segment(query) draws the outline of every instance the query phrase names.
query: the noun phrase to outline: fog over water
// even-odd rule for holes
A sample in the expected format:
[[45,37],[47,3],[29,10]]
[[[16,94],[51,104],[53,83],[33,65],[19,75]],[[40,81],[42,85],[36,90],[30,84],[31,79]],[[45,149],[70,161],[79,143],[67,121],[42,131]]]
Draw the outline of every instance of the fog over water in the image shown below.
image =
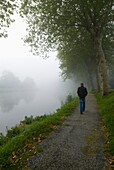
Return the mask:
[[[49,52],[50,57],[45,60],[38,56],[33,56],[29,51],[29,47],[25,46],[21,38],[25,36],[25,23],[22,22],[22,19],[16,16],[16,22],[11,25],[8,32],[8,38],[0,38],[0,49],[1,47],[0,54],[0,132],[6,133],[6,127],[10,128],[14,126],[24,119],[25,116],[32,116],[30,115],[36,116],[40,115],[53,113],[57,108],[61,106],[61,102],[65,102],[66,96],[70,93],[74,93],[76,89],[75,83],[70,80],[64,82],[60,75],[61,71],[59,68],[59,62],[56,57],[56,52]],[[30,84],[34,83],[37,88],[27,88],[27,79]]]

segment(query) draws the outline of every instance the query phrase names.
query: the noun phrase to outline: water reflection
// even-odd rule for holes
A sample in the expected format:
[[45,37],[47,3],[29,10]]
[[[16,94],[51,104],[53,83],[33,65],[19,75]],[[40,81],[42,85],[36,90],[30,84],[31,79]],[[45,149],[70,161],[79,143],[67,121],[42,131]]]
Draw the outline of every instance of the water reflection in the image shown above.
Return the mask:
[[[48,92],[47,94],[45,90],[41,91],[39,90],[35,90],[35,91],[17,92],[11,92],[3,93],[0,92],[0,131],[2,133],[5,135],[7,132],[7,130],[14,126],[19,124],[20,122],[20,121],[24,120],[25,116],[29,117],[32,115],[33,117],[37,116],[41,116],[41,115],[53,113],[56,109],[60,107],[61,103],[59,99],[53,95],[53,91],[50,95]],[[7,127],[7,129],[5,128]]]
[[28,103],[34,100],[36,93],[36,91],[32,90],[34,91],[29,91],[21,92],[17,91],[19,92],[14,91],[16,92],[6,92],[8,93],[4,92],[0,92],[0,107],[2,112],[8,112],[12,110],[13,110],[14,107],[19,104],[21,100],[23,100],[27,103]]

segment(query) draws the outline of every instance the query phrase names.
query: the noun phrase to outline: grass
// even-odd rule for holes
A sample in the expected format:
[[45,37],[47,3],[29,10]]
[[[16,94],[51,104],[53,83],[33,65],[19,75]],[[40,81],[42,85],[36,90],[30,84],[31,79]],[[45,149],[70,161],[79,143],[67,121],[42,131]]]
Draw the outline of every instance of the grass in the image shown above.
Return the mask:
[[99,106],[101,113],[103,117],[104,123],[106,127],[106,128],[108,131],[107,135],[108,139],[107,144],[108,144],[108,148],[107,148],[110,155],[113,156],[114,156],[114,91],[112,91],[108,94],[110,95],[104,96],[103,96],[99,93],[96,94],[97,102]]
[[42,147],[41,149],[38,144],[49,135],[49,133],[58,128],[58,125],[61,125],[62,123],[66,118],[66,117],[71,115],[76,107],[78,103],[78,101],[76,98],[69,102],[68,102],[65,104],[54,113],[50,115],[38,117],[33,118],[32,116],[28,118],[29,117],[25,117],[25,120],[20,122],[20,125],[17,126],[8,131],[6,136],[3,136],[1,133],[0,140],[0,169],[3,170],[28,169],[27,166],[27,160],[32,156],[38,153],[43,151]]

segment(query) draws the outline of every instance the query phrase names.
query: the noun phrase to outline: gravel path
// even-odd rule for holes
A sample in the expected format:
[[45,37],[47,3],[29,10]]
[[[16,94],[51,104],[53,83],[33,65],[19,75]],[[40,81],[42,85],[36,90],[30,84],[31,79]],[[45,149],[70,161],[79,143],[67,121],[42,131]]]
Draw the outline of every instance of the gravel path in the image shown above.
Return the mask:
[[29,165],[31,170],[108,170],[110,169],[106,158],[104,152],[104,144],[105,140],[103,132],[101,126],[101,122],[98,107],[96,103],[95,97],[93,95],[89,95],[89,97],[87,97],[86,104],[86,110],[85,112],[82,116],[79,111],[79,107],[78,109],[77,107],[73,115],[69,117],[68,118],[60,128],[55,132],[51,133],[47,139],[43,141],[40,145],[43,149],[43,152],[38,154],[37,156],[33,157],[29,160]]

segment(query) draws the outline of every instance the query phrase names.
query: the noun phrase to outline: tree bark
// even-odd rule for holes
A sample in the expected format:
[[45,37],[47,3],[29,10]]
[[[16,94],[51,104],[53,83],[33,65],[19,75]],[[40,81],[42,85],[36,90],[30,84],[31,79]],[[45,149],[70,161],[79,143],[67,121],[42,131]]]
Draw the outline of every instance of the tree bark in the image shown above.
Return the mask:
[[108,82],[108,76],[106,67],[106,63],[104,53],[102,47],[102,37],[100,34],[99,36],[95,36],[94,39],[96,51],[99,61],[99,65],[102,79],[102,85],[103,95],[107,95],[109,91]]

